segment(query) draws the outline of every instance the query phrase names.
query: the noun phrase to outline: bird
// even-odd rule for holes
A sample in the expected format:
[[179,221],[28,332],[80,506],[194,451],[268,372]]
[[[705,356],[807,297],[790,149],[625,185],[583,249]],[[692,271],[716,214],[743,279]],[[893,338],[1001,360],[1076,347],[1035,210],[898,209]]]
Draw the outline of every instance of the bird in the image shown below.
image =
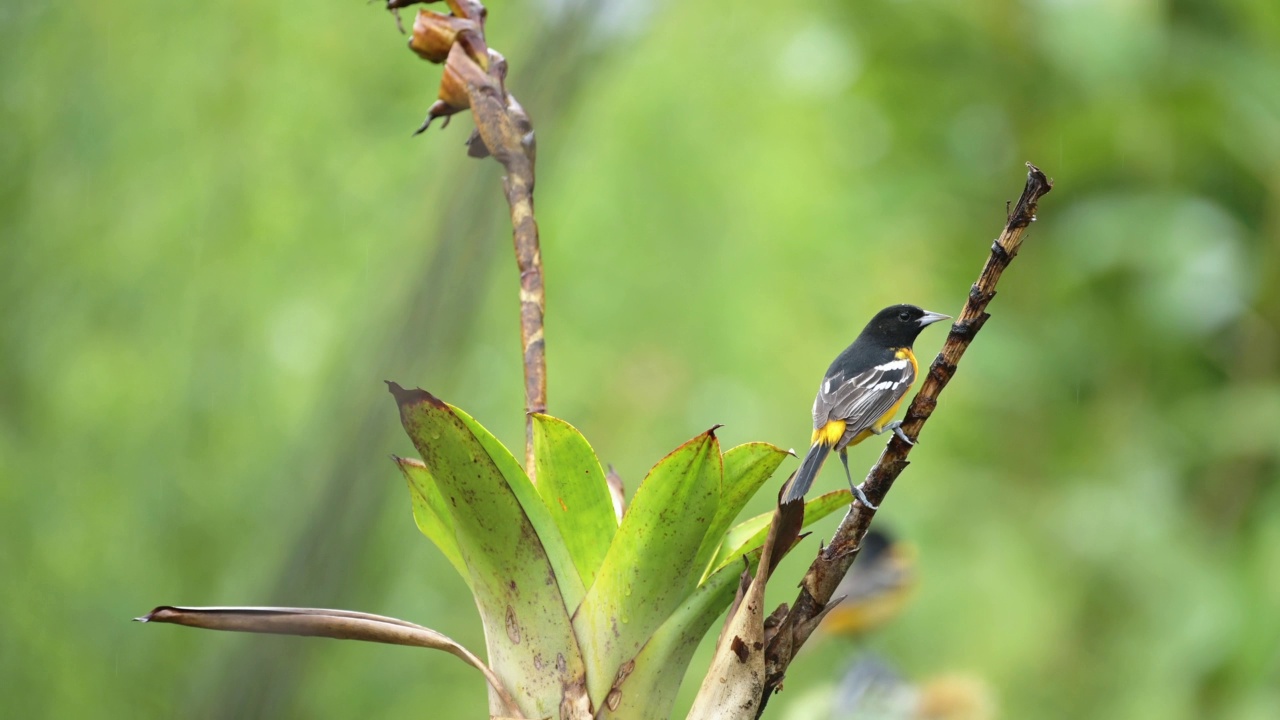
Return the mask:
[[981,677],[965,672],[952,672],[916,681],[905,678],[894,668],[875,654],[864,653],[854,657],[830,697],[828,720],[962,720],[990,720],[998,716],[998,708],[990,684]]
[[907,603],[916,585],[916,552],[914,546],[896,538],[894,534],[883,529],[871,528],[860,543],[857,560],[850,568],[833,593],[832,598],[837,600],[825,616],[820,627],[826,635],[859,638],[883,626],[898,616]]
[[853,496],[868,509],[876,509],[852,479],[848,466],[847,449],[871,436],[891,431],[908,444],[915,444],[901,431],[901,422],[893,419],[903,399],[918,375],[918,364],[912,349],[914,341],[925,327],[951,317],[908,304],[888,306],[877,313],[849,346],[834,359],[822,380],[812,408],[813,430],[810,448],[783,497],[783,503],[802,500],[832,449],[839,452]]

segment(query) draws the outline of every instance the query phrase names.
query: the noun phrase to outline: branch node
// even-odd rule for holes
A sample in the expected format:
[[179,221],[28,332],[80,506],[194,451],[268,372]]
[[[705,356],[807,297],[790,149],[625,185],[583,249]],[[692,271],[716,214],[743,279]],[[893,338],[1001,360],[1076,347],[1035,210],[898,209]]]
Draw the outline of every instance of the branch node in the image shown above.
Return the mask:
[[994,289],[990,290],[984,290],[979,284],[975,283],[971,288],[969,295],[969,302],[976,307],[983,307],[991,301],[995,297],[996,293]]
[[991,249],[992,259],[996,262],[1002,265],[1006,265],[1011,261],[1013,256],[1000,244],[1000,237],[993,241]]
[[[957,364],[939,359],[930,367],[930,376],[936,381],[944,384],[950,381],[954,375],[957,369]],[[929,402],[936,407],[936,399],[932,398],[928,398]]]

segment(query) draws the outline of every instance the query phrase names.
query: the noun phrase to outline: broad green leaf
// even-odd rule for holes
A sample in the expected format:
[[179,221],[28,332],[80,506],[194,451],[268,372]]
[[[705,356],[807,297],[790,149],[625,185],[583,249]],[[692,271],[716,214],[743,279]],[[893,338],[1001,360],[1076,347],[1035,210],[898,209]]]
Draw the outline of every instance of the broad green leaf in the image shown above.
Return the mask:
[[[618,685],[614,709],[609,710],[608,695],[600,717],[618,720],[667,720],[690,661],[701,640],[719,615],[731,604],[743,565],[730,565],[711,575],[658,629],[635,658],[632,672]],[[746,554],[750,569],[755,568],[760,552],[758,548]]]
[[541,542],[555,575],[567,608],[571,611],[581,602],[585,592],[585,587],[577,571],[570,553],[555,521],[523,468],[506,447],[465,411],[451,405],[450,409],[461,419],[484,448],[506,480]]
[[533,435],[538,493],[557,525],[583,584],[589,587],[603,561],[618,526],[603,470],[592,448],[578,430],[565,421],[543,414],[533,414]]
[[[404,426],[451,511],[458,548],[470,576],[473,593],[484,627],[490,667],[517,699],[526,717],[560,716],[562,704],[585,705],[585,669],[562,592],[542,539],[518,498],[518,482],[511,482],[510,457],[486,432],[477,433],[460,413],[423,390],[406,390],[391,383]],[[525,480],[536,507],[545,511],[531,485]],[[543,514],[547,524],[554,532],[554,524]]]
[[433,542],[469,586],[471,582],[471,576],[464,563],[454,533],[454,523],[452,514],[425,464],[418,460],[392,456],[405,477],[410,491],[414,520],[420,531]]
[[[739,557],[760,547],[765,541],[773,513],[767,512],[744,521],[730,529],[711,563],[712,572],[716,572],[730,563],[737,562]],[[852,501],[852,494],[847,490],[838,490],[820,496],[805,503],[804,528],[838,510],[848,507]]]
[[589,671],[587,681],[593,707],[600,708],[619,668],[636,654],[653,633],[690,594],[703,569],[695,563],[697,552],[718,506],[722,470],[719,443],[711,430],[677,448],[652,469],[639,487],[594,582],[573,618],[574,630],[580,640]]
[[723,454],[724,470],[720,502],[712,522],[698,552],[698,566],[708,573],[713,569],[708,563],[722,543],[725,532],[731,525],[748,501],[771,476],[784,459],[792,453],[768,443],[754,442],[732,448]]

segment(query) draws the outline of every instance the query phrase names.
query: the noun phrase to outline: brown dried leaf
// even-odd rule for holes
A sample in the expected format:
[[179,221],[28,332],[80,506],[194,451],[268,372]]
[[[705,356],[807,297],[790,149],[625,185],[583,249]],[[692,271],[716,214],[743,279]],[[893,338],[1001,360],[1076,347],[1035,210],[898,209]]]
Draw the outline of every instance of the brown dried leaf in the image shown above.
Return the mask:
[[506,706],[504,711],[512,717],[523,718],[517,705],[491,669],[475,655],[454,640],[434,630],[399,619],[352,611],[307,608],[271,607],[190,607],[160,606],[135,621],[166,623],[213,630],[334,638],[429,648],[445,651],[479,670]]
[[762,553],[758,571],[723,631],[710,667],[688,716],[689,720],[749,720],[754,718],[763,694],[765,677],[764,593],[772,568],[776,567],[775,556],[780,556],[795,543],[803,522],[803,503],[790,503],[777,506]]

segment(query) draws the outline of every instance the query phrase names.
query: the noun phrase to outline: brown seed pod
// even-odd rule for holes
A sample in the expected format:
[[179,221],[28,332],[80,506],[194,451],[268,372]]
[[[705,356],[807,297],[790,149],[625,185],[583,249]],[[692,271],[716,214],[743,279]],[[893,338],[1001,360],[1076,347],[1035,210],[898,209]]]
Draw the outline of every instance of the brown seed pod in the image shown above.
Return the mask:
[[457,41],[459,34],[465,31],[473,31],[478,33],[479,27],[475,21],[451,15],[447,15],[428,10],[420,9],[416,17],[411,37],[408,44],[409,48],[425,60],[434,63],[443,63],[447,58],[450,50]]
[[424,121],[414,134],[419,134],[425,131],[436,118],[446,118],[470,108],[470,101],[465,76],[469,75],[474,78],[478,76],[483,77],[485,73],[478,68],[461,45],[455,44],[448,54],[438,93],[438,100],[432,104]]

